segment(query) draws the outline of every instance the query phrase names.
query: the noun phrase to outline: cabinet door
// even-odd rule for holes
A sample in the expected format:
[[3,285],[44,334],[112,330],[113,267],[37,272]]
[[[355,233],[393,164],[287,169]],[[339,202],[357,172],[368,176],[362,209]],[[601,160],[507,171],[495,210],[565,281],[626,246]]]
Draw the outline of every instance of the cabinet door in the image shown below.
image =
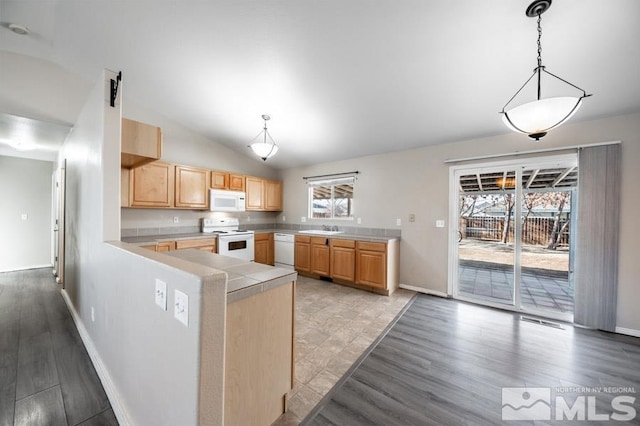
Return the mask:
[[283,196],[282,192],[283,190],[282,181],[264,180],[265,204],[265,210],[272,211],[283,211]]
[[350,282],[355,282],[356,258],[355,241],[351,240],[341,240],[333,239],[331,242],[331,252],[330,256],[331,264],[331,277]]
[[264,180],[260,178],[251,177],[247,176],[245,180],[246,190],[246,210],[264,210]]
[[311,241],[310,256],[311,254],[310,264],[311,272],[323,276],[330,276],[330,254],[329,241],[327,238],[317,237],[311,237]]
[[230,175],[226,172],[216,171],[211,171],[211,188],[216,189],[222,189],[224,190],[229,189],[229,179]]
[[310,238],[307,236],[296,236],[294,247],[294,265],[295,269],[300,271],[309,272],[311,267],[310,260]]
[[133,207],[174,207],[174,166],[166,163],[155,162],[131,170],[130,175],[129,200],[129,205]]
[[273,234],[256,234],[254,238],[254,260],[255,262],[269,265],[273,265]]
[[356,252],[357,259],[356,278],[356,283],[381,288],[386,288],[386,244],[382,243],[370,243],[358,242]]
[[183,166],[176,166],[175,175],[175,206],[183,208],[208,209],[209,170]]
[[243,175],[235,174],[231,173],[230,175],[229,173],[229,182],[228,189],[230,190],[241,191],[245,191],[245,176]]

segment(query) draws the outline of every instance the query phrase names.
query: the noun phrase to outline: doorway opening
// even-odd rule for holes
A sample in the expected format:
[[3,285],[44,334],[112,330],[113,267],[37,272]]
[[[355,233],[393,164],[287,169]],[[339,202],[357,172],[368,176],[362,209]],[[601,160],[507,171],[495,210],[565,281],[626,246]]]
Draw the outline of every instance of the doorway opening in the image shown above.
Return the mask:
[[569,321],[573,320],[574,289],[573,270],[578,167],[576,154],[545,158],[452,167],[452,213],[451,223],[453,234],[450,251],[450,294],[457,299]]

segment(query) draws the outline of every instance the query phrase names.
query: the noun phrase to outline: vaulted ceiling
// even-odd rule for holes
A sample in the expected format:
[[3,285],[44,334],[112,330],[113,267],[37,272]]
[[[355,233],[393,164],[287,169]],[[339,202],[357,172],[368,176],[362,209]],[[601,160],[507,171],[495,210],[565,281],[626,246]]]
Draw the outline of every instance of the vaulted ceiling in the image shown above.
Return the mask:
[[[262,129],[261,114],[270,114],[269,131],[281,149],[268,163],[278,169],[506,133],[498,112],[536,67],[536,20],[524,16],[529,0],[493,0],[489,3],[469,0],[205,0],[46,0],[0,0],[0,112],[60,124],[73,124],[91,85],[104,68],[123,72],[124,98],[172,119],[195,132],[253,157],[246,144]],[[636,0],[557,0],[543,16],[543,62],[549,70],[592,93],[572,122],[640,111],[640,2]],[[22,37],[7,29],[10,22],[28,26],[30,34]]]

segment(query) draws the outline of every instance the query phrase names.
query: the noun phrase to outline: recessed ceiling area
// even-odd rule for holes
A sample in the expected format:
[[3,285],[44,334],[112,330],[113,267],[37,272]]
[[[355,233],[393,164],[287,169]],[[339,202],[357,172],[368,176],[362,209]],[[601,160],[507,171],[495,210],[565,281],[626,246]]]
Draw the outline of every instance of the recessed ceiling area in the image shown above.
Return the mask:
[[52,161],[56,159],[58,151],[64,142],[71,129],[71,125],[43,121],[2,113],[0,113],[0,155],[6,155],[30,158],[46,159]]
[[[49,121],[69,123],[76,119],[92,83],[104,68],[123,72],[124,114],[129,101],[170,119],[192,131],[254,158],[247,145],[263,126],[261,115],[270,114],[269,130],[280,150],[265,163],[276,168],[287,168],[508,133],[498,112],[536,65],[536,20],[524,15],[530,0],[495,0],[490,4],[470,1],[378,0],[327,1],[271,0],[193,0],[82,1],[0,0],[0,112]],[[593,93],[572,119],[571,123],[640,111],[640,3],[636,0],[566,0],[555,2],[544,15],[544,63],[548,69]],[[10,22],[29,28],[29,35],[19,35],[7,28]],[[531,149],[531,141],[522,134],[523,149]]]

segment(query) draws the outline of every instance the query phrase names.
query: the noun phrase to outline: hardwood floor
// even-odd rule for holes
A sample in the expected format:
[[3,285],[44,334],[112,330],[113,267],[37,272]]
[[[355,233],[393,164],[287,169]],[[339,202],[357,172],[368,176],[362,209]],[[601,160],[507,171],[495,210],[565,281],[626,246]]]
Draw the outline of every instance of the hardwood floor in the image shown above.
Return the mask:
[[[600,424],[640,424],[640,339],[621,335],[582,329],[563,323],[561,329],[523,321],[517,314],[435,297],[419,295],[387,333],[363,355],[303,421],[302,425],[436,425],[469,424],[478,425],[513,424],[502,420],[503,388],[549,388],[548,413],[554,420],[559,397],[587,416],[599,416]],[[625,414],[612,408],[612,400],[619,396],[634,398],[626,404],[632,411],[628,423],[609,420],[611,414]],[[586,404],[591,397],[596,410],[591,414]],[[531,396],[520,389],[521,403]],[[572,424],[580,417],[575,417],[573,422],[566,419],[553,424]],[[515,424],[542,424],[529,419]],[[520,403],[518,410],[527,406]]]
[[23,425],[33,426],[38,425],[104,425],[118,425],[105,393],[49,268],[24,271],[0,273],[0,426]]

